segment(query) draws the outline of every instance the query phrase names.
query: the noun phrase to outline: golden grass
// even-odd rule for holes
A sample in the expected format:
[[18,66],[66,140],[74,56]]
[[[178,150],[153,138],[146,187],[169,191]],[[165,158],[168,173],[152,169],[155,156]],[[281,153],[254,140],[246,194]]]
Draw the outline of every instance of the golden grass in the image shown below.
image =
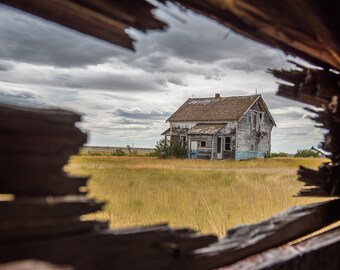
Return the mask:
[[173,226],[188,226],[196,229],[203,233],[213,233],[219,235],[224,235],[227,229],[242,223],[253,223],[269,217],[292,206],[304,204],[322,200],[317,198],[297,198],[293,197],[303,185],[296,180],[296,171],[299,164],[315,168],[326,159],[306,159],[282,158],[242,161],[167,160],[160,160],[155,158],[137,157],[104,157],[74,156],[65,170],[74,175],[93,175],[89,184],[90,195],[108,202],[105,211],[91,215],[91,217],[109,219],[113,228],[167,222]]

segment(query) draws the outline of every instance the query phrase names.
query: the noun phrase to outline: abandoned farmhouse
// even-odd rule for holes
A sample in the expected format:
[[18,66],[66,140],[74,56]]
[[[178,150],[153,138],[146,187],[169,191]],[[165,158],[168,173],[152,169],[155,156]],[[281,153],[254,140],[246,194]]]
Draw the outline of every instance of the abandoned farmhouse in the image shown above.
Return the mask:
[[187,157],[191,159],[232,159],[239,160],[253,158],[261,158],[270,153],[271,147],[271,133],[272,129],[276,124],[261,95],[222,97],[217,93],[213,98],[190,98],[176,111],[166,120],[171,125],[163,134],[168,143],[179,140],[187,145]]

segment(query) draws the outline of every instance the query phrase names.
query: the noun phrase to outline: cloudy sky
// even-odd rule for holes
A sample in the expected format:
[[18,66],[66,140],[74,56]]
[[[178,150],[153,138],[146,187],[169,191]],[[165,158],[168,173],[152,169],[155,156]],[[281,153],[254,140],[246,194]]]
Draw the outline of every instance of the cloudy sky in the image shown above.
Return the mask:
[[165,121],[169,115],[190,97],[212,97],[216,92],[223,96],[255,94],[256,89],[263,96],[277,123],[277,128],[273,129],[272,150],[294,153],[296,149],[316,146],[322,137],[321,131],[314,128],[301,104],[275,96],[277,85],[274,78],[265,72],[267,68],[287,68],[286,56],[281,52],[256,43],[238,35],[210,20],[189,12],[184,13],[171,6],[171,12],[179,16],[181,21],[160,10],[156,11],[157,16],[169,24],[168,32],[152,31],[146,35],[133,30],[128,31],[136,40],[135,53],[4,6],[0,4],[0,102],[5,103],[43,107],[50,106],[70,109],[83,114],[83,122],[79,126],[89,133],[88,145],[117,146],[133,145],[137,147],[152,147],[161,138],[160,134],[168,127]]

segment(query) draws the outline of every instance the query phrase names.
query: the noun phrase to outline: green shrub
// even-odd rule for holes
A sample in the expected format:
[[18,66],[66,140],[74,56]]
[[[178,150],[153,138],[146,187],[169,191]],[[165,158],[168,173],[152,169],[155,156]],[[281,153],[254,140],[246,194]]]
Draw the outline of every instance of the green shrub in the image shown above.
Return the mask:
[[155,152],[157,157],[165,159],[166,158],[170,158],[172,155],[171,150],[169,144],[165,139],[160,139],[156,144],[155,148]]
[[320,157],[320,154],[317,152],[310,149],[299,149],[294,156],[295,157],[301,157],[305,158],[310,157],[316,157],[314,158]]
[[270,157],[288,157],[288,154],[284,152],[274,152],[270,154]]
[[157,157],[165,159],[168,158],[185,158],[187,153],[187,149],[186,144],[184,144],[179,140],[173,140],[170,145],[165,139],[160,139],[162,140],[158,141],[155,147],[155,153]]
[[125,156],[128,154],[126,152],[121,149],[117,149],[113,152],[111,152],[111,155],[114,156]]
[[87,155],[92,156],[101,156],[102,154],[100,152],[92,151],[88,151]]

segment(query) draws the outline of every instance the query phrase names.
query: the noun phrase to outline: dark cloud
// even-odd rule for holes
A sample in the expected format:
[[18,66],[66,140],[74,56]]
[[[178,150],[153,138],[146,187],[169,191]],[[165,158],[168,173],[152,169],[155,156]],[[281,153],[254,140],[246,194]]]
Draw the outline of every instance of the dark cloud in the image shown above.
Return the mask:
[[164,120],[170,116],[171,114],[171,112],[167,112],[157,111],[153,110],[148,112],[149,111],[143,111],[139,109],[119,108],[112,113],[118,116],[134,119],[151,119],[155,120],[156,119],[160,120]]
[[[138,37],[137,55],[143,55],[143,64],[153,62],[156,69],[165,69],[164,60],[167,57],[177,57],[183,59],[191,64],[199,64],[221,62],[222,67],[228,67],[234,69],[248,71],[264,70],[270,67],[281,67],[285,57],[276,50],[252,41],[244,42],[245,39],[236,33],[230,33],[226,39],[225,37],[229,30],[225,27],[202,16],[198,16],[191,12],[180,13],[179,9],[174,8],[171,10],[179,15],[187,22],[185,23],[164,15],[160,10],[159,14],[169,22],[170,26],[169,30],[166,34],[162,33],[152,33],[145,37]],[[153,61],[154,54],[162,55],[161,61]],[[223,60],[228,60],[224,63],[223,64]]]
[[187,86],[187,84],[183,82],[180,78],[174,77],[171,78],[170,79],[169,77],[168,82],[174,84],[181,86]]
[[0,61],[0,72],[5,72],[13,69],[14,67],[12,64]]
[[118,75],[111,72],[89,72],[88,74],[84,74],[84,76],[74,76],[69,80],[67,81],[66,86],[73,87],[71,86],[76,84],[77,88],[100,89],[118,91],[116,92],[122,91],[126,92],[127,91],[135,92],[136,91],[162,91],[166,85],[166,79],[162,78],[152,77],[148,75],[143,73],[134,75],[124,74]]
[[17,71],[2,78],[2,82],[7,82],[14,83],[19,82],[22,84],[29,84],[53,87],[60,87],[72,89],[78,89],[109,90],[117,93],[122,92],[141,92],[158,91],[160,92],[165,91],[168,86],[166,76],[161,74],[157,75],[152,75],[142,71],[134,72],[127,71],[126,73],[118,74],[113,71],[105,71],[96,69],[86,70],[72,70],[67,74],[63,73],[59,73],[59,69],[54,71],[41,69],[25,69],[23,70]]
[[133,120],[125,118],[122,118],[115,121],[116,124],[131,125],[150,125],[150,122],[135,120]]
[[127,53],[131,53],[125,50],[96,39],[51,23],[46,23],[46,21],[1,5],[0,8],[0,57],[7,60],[31,63],[41,65],[49,65],[63,67],[77,67],[97,64],[106,62],[111,57]]

